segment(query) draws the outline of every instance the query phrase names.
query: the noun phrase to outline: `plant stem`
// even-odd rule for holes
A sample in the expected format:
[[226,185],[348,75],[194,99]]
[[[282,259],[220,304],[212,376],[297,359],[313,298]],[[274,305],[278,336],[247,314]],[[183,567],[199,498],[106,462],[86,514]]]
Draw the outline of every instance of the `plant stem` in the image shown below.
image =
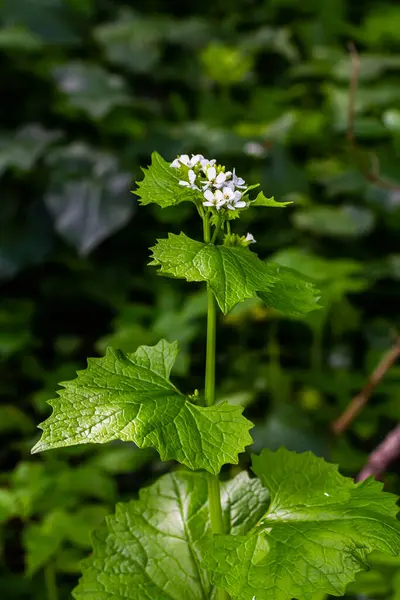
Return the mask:
[[221,219],[219,216],[218,219],[215,229],[215,230],[211,239],[211,244],[214,244],[216,240],[221,227]]
[[207,286],[208,307],[207,320],[207,332],[206,355],[205,395],[205,400],[206,406],[211,406],[215,404],[215,370],[216,336],[216,304],[213,292],[209,286]]
[[45,586],[47,594],[47,600],[58,600],[58,594],[56,578],[56,573],[54,565],[51,561],[44,568],[44,572]]
[[[205,387],[205,400],[206,406],[211,406],[215,404],[215,367],[216,345],[216,304],[213,292],[209,286],[207,286],[208,306],[207,323],[206,362]],[[212,534],[220,534],[224,533],[224,527],[221,503],[219,481],[218,476],[208,474],[208,496]],[[204,241],[210,244],[210,227],[208,219],[204,219]],[[229,596],[225,590],[217,589],[217,600],[229,600]]]
[[209,243],[210,241],[210,228],[209,217],[209,213],[207,212],[204,217],[203,220],[203,229],[204,241],[205,243]]

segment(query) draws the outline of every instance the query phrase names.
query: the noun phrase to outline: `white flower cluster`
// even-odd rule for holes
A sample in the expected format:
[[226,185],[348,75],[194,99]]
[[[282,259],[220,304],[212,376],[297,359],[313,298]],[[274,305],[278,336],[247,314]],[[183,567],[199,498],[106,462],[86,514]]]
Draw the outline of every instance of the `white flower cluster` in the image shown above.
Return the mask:
[[222,207],[232,211],[238,209],[245,208],[247,205],[244,199],[242,190],[246,189],[245,181],[235,174],[235,170],[226,172],[224,167],[220,165],[216,165],[216,159],[210,160],[199,154],[190,156],[185,154],[178,157],[171,163],[171,167],[176,168],[180,168],[184,166],[188,168],[187,175],[188,179],[179,181],[179,184],[202,193],[205,200],[202,202],[204,206],[215,208],[218,212]]

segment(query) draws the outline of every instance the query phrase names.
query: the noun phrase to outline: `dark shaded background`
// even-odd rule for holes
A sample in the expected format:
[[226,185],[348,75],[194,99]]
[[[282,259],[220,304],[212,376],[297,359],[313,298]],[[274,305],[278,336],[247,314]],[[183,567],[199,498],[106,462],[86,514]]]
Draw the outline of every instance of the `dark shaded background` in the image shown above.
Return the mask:
[[[398,422],[400,413],[400,366],[393,367],[365,409],[346,433],[334,439],[329,428],[395,339],[399,321],[400,242],[400,128],[400,3],[332,0],[222,0],[182,3],[151,0],[132,2],[82,0],[3,0],[0,9],[1,126],[0,141],[0,276],[1,280],[0,319],[1,392],[0,589],[5,599],[67,599],[79,576],[79,560],[90,552],[89,533],[118,500],[129,498],[142,486],[175,465],[161,464],[155,455],[126,444],[78,447],[31,457],[29,451],[39,434],[35,426],[50,413],[46,400],[54,396],[58,381],[70,380],[90,356],[101,354],[108,343],[129,352],[164,337],[180,341],[181,352],[173,375],[179,386],[189,392],[204,385],[205,300],[203,288],[158,277],[147,265],[150,245],[169,231],[199,235],[199,224],[189,204],[162,211],[156,207],[139,208],[130,192],[154,149],[171,161],[178,153],[201,152],[233,168],[250,183],[260,182],[265,194],[295,203],[285,210],[247,211],[240,223],[241,233],[253,232],[261,258],[278,253],[285,263],[315,279],[322,292],[323,310],[302,319],[282,318],[256,302],[246,302],[220,321],[218,346],[218,396],[246,406],[246,415],[255,421],[253,449],[284,446],[299,451],[309,449],[339,464],[342,472],[353,477],[366,462],[368,454]],[[349,587],[349,596],[400,600],[400,559],[374,558],[373,569]],[[362,160],[347,142],[350,62],[346,47],[353,39],[362,58],[355,107],[355,129]],[[367,180],[362,170],[369,167],[368,151],[378,159],[387,188]],[[399,464],[394,462],[385,478],[388,490],[400,493]]]

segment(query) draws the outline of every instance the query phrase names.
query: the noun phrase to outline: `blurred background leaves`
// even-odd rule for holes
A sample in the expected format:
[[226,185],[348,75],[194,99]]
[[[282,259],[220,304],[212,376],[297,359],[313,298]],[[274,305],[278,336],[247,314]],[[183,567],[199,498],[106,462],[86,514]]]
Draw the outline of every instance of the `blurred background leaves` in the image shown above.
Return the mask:
[[[260,181],[265,195],[294,203],[283,210],[248,211],[235,226],[238,234],[253,233],[260,256],[299,271],[319,285],[323,309],[303,317],[283,318],[256,300],[245,302],[220,320],[218,344],[218,397],[246,407],[246,415],[255,422],[253,450],[283,446],[300,452],[308,449],[338,463],[342,472],[353,477],[400,417],[400,367],[395,365],[347,432],[335,438],[330,427],[395,340],[399,328],[400,232],[400,7],[396,1],[294,0],[216,0],[199,4],[141,0],[134,3],[85,0],[3,0],[0,7],[0,64],[2,68],[2,115],[0,135],[0,281],[1,431],[0,532],[0,588],[8,600],[66,600],[79,577],[79,561],[90,552],[89,530],[100,522],[117,501],[133,497],[140,487],[176,465],[161,463],[152,451],[140,451],[131,444],[75,447],[31,458],[30,449],[38,436],[36,425],[50,413],[46,400],[54,397],[58,382],[73,378],[89,356],[101,355],[108,344],[129,352],[164,337],[179,340],[180,353],[172,375],[189,394],[203,386],[206,299],[202,287],[160,278],[147,267],[150,246],[169,231],[200,237],[199,223],[189,204],[162,211],[154,205],[138,209],[133,190],[154,149],[171,161],[179,153],[201,152],[218,160],[252,183]],[[400,598],[400,561],[379,556],[371,558],[372,569],[348,588],[348,598]],[[355,100],[354,132],[362,154],[362,163],[347,142],[349,90],[352,68],[346,44],[353,39],[360,54],[359,84]],[[399,464],[392,464],[385,478],[387,490],[400,493]],[[363,169],[373,169],[378,159],[385,188],[366,178]],[[249,453],[242,457],[241,468],[249,465]],[[236,471],[227,467],[224,477]]]

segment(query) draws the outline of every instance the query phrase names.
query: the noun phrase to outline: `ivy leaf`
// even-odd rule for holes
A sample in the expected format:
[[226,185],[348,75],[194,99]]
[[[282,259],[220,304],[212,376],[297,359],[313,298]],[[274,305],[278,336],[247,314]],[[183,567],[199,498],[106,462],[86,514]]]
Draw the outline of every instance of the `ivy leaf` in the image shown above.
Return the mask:
[[89,146],[82,144],[72,144],[57,151],[48,159],[51,169],[51,175],[49,188],[45,196],[44,201],[53,219],[56,230],[83,255],[87,255],[110,235],[124,226],[130,219],[135,209],[134,202],[129,193],[130,174],[122,171],[115,157],[107,153],[93,151]]
[[162,21],[157,17],[148,17],[127,9],[121,9],[116,20],[102,24],[94,29],[94,36],[104,49],[105,55],[111,63],[125,67],[134,73],[146,73],[158,68],[161,53],[163,32],[162,27]]
[[274,453],[268,450],[253,458],[253,469],[272,496],[268,510],[253,530],[246,535],[229,536],[221,535],[204,544],[205,565],[212,574],[213,583],[226,589],[234,600],[268,600],[311,600],[316,592],[322,591],[335,596],[344,595],[347,584],[354,579],[357,572],[368,568],[366,561],[367,555],[377,549],[394,555],[400,551],[400,525],[396,518],[396,496],[382,492],[382,484],[370,479],[358,484],[338,473],[337,466],[328,463],[310,453],[296,454],[283,448]]
[[190,239],[184,233],[177,235],[170,233],[168,239],[158,240],[157,245],[152,248],[152,258],[151,265],[160,266],[159,273],[198,282],[204,281],[209,284],[223,313],[227,314],[237,304],[257,295],[270,306],[290,315],[297,314],[318,308],[316,304],[318,298],[316,289],[309,283],[289,271],[284,271],[276,265],[269,265],[260,260],[256,254],[244,247],[215,246]]
[[255,200],[251,202],[251,206],[255,206],[274,207],[283,208],[290,204],[292,204],[292,201],[279,202],[275,201],[274,197],[267,198],[264,194],[263,192],[259,192]]
[[126,84],[123,78],[115,74],[110,73],[98,65],[78,61],[65,64],[54,68],[53,75],[59,90],[64,95],[64,103],[59,107],[85,113],[94,120],[102,120],[116,107],[129,105],[131,101]]
[[162,460],[174,459],[193,469],[204,469],[216,475],[224,463],[238,463],[238,455],[252,440],[248,431],[253,425],[242,416],[242,408],[224,403],[210,407],[202,407],[192,404],[168,379],[178,352],[177,342],[170,343],[162,339],[156,346],[140,346],[135,353],[127,354],[109,347],[104,358],[88,359],[88,369],[79,372],[75,380],[60,384],[66,389],[59,392],[60,399],[48,401],[54,409],[53,414],[40,426],[43,430],[42,438],[33,448],[32,453],[54,448],[86,443],[103,443],[117,439],[134,442],[141,448],[156,447]]
[[[151,486],[140,491],[138,500],[117,505],[115,516],[107,517],[107,526],[97,531],[94,537],[94,553],[83,564],[83,576],[73,594],[76,600],[141,600],[145,598],[156,598],[160,600],[203,600],[216,597],[208,575],[202,567],[202,559],[198,543],[212,537],[209,517],[207,476],[203,473],[181,472],[164,475]],[[246,472],[242,472],[232,480],[222,484],[221,500],[226,530],[236,535],[244,535],[255,525],[268,506],[268,494],[257,479],[250,479]]]
[[140,198],[140,204],[145,205],[152,203],[158,204],[160,207],[164,208],[175,205],[185,201],[190,201],[194,202],[196,198],[196,192],[185,187],[179,185],[180,176],[179,175],[179,170],[171,167],[169,162],[166,162],[157,152],[153,152],[151,165],[146,169],[142,169],[145,175],[144,180],[137,182],[138,188],[134,193]]
[[0,135],[0,176],[9,168],[13,168],[20,171],[26,172],[31,170],[50,145],[58,141],[62,136],[61,131],[49,130],[44,129],[41,125],[34,123],[30,123],[20,128],[12,135]]

